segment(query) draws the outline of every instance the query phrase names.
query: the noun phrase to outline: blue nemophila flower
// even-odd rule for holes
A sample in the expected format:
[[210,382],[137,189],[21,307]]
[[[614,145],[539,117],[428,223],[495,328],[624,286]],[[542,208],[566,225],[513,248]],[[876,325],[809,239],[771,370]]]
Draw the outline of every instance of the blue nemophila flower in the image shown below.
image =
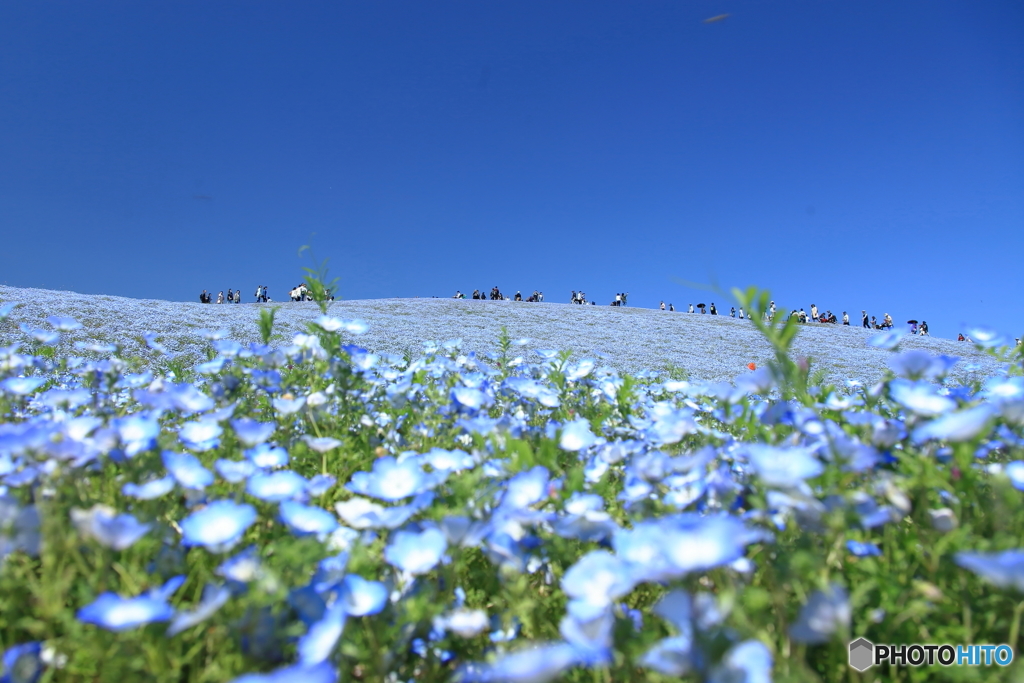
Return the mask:
[[770,650],[761,642],[757,640],[746,640],[729,649],[719,664],[712,669],[708,683],[733,683],[739,681],[746,683],[770,683],[773,660]]
[[304,505],[294,501],[283,501],[280,506],[280,519],[298,536],[314,534],[323,537],[335,530],[339,526],[335,517],[328,511],[318,507]]
[[231,596],[231,591],[226,587],[209,584],[204,587],[202,599],[195,609],[190,611],[182,611],[175,614],[167,631],[167,636],[173,636],[205,621],[224,605]]
[[476,663],[469,664],[460,669],[456,679],[461,683],[543,683],[556,679],[561,673],[579,662],[579,655],[575,647],[563,642],[535,645],[510,653],[502,655],[491,664]]
[[459,386],[451,389],[451,399],[461,408],[470,411],[475,411],[493,404],[493,401],[488,394],[478,389],[464,386]]
[[790,637],[797,642],[815,644],[828,642],[836,635],[843,635],[848,631],[851,618],[851,606],[845,589],[837,584],[831,584],[826,591],[818,590],[811,594],[807,602],[801,609],[797,622],[790,627]]
[[250,460],[235,461],[223,459],[219,459],[213,464],[219,475],[230,483],[238,483],[247,479],[258,471],[255,464]]
[[258,446],[268,440],[276,429],[276,424],[261,422],[247,418],[240,418],[231,421],[231,425],[239,441],[244,445],[250,447]]
[[923,350],[913,349],[888,358],[888,366],[898,376],[913,380],[920,379],[932,379],[945,376],[954,365],[958,362],[959,358],[947,356],[934,356]]
[[13,646],[5,651],[2,658],[3,674],[0,678],[0,683],[35,683],[42,675],[44,668],[41,654],[43,645],[39,642],[30,642]]
[[559,441],[559,445],[563,450],[576,452],[588,448],[596,442],[596,437],[591,431],[589,421],[581,418],[572,421],[566,424],[562,429]]
[[636,580],[661,581],[679,577],[693,571],[702,571],[733,562],[743,556],[745,545],[763,540],[767,537],[766,533],[747,527],[742,520],[724,514],[703,516],[692,513],[682,513],[673,516],[636,523],[632,529],[622,529],[614,534],[612,541],[617,556],[633,565],[633,572]]
[[798,447],[778,447],[765,444],[750,444],[745,447],[744,451],[750,464],[764,485],[782,487],[796,487],[808,479],[817,477],[824,471],[824,467],[810,449]]
[[613,634],[615,619],[611,605],[595,605],[587,601],[571,600],[566,606],[566,614],[560,622],[559,631],[563,638],[576,649],[580,664],[591,666],[605,666],[611,663],[613,648]]
[[115,632],[129,630],[153,622],[170,620],[174,614],[174,610],[167,602],[171,595],[184,583],[184,577],[176,577],[167,582],[164,587],[133,598],[126,598],[110,592],[101,594],[95,601],[79,610],[77,617],[80,622],[96,625]]
[[596,360],[586,358],[582,360],[566,369],[566,379],[569,381],[577,381],[589,375],[596,368]]
[[136,414],[114,420],[113,425],[117,432],[122,443],[125,447],[125,453],[130,457],[153,447],[156,442],[156,438],[160,431],[159,422],[154,418],[139,414]]
[[421,532],[405,531],[398,531],[392,536],[391,543],[385,548],[384,555],[386,561],[404,572],[412,574],[422,574],[429,571],[440,562],[447,547],[447,541],[443,532],[436,528],[428,528]]
[[308,483],[306,479],[292,470],[281,470],[268,473],[258,473],[251,476],[248,480],[246,490],[250,495],[269,502],[280,502],[286,500],[305,497],[305,489]]
[[206,469],[195,456],[187,453],[177,453],[169,451],[164,451],[162,457],[164,465],[169,474],[183,487],[187,489],[201,490],[213,483],[214,479],[213,473]]
[[250,546],[222,563],[217,568],[215,574],[239,583],[248,583],[258,578],[261,570],[261,562],[256,546]]
[[158,341],[160,335],[150,332],[143,333],[143,338],[148,348],[152,349],[158,353],[165,355],[171,355],[171,351],[163,344]]
[[337,667],[330,662],[324,661],[318,664],[310,666],[301,663],[280,668],[271,673],[259,674],[247,674],[234,679],[231,683],[294,683],[298,682],[305,683],[337,683]]
[[967,336],[971,338],[977,346],[984,348],[996,348],[1004,346],[1009,346],[1014,342],[1009,337],[991,328],[981,326],[972,328],[966,331]]
[[382,582],[367,580],[356,574],[348,574],[342,582],[342,594],[340,598],[343,602],[345,611],[349,616],[366,616],[376,614],[383,609],[388,597],[388,590]]
[[123,550],[133,545],[147,533],[153,525],[140,523],[134,516],[126,513],[118,515],[114,509],[101,505],[94,505],[90,510],[84,510],[74,507],[70,512],[71,520],[80,534],[88,538],[92,538],[104,546],[116,550]]
[[32,394],[46,383],[47,379],[44,377],[31,376],[33,377],[16,377],[8,378],[0,382],[0,390],[7,394],[15,396],[26,396]]
[[249,450],[245,451],[245,456],[251,460],[256,466],[265,469],[269,469],[286,466],[289,462],[289,456],[286,450],[281,447],[274,447],[264,443],[257,446]]
[[548,386],[530,378],[517,376],[507,378],[503,383],[503,387],[511,390],[524,398],[534,400],[544,407],[555,408],[559,406],[560,402],[558,392]]
[[207,419],[186,423],[179,428],[178,433],[180,441],[190,450],[206,451],[216,447],[219,443],[219,438],[223,430],[217,422]]
[[334,332],[343,331],[358,335],[367,332],[369,327],[364,321],[358,320],[341,319],[323,315],[312,321],[315,325],[328,332]]
[[974,573],[993,584],[1001,588],[1012,588],[1024,593],[1024,549],[1015,549],[998,552],[958,552],[955,556],[955,562],[960,566]]
[[284,416],[290,415],[296,413],[304,407],[306,402],[306,398],[302,396],[295,398],[274,398],[272,402],[273,406],[277,412]]
[[14,302],[7,302],[9,303],[0,304],[0,321],[5,320],[15,308],[22,304]]
[[895,380],[889,384],[889,392],[892,399],[911,412],[924,416],[933,416],[942,414],[956,408],[956,402],[948,397],[939,394],[935,385],[905,380]]
[[524,509],[548,497],[548,492],[550,473],[545,467],[538,465],[527,471],[518,473],[508,481],[505,492],[501,501],[501,507],[509,509]]
[[629,563],[605,550],[594,550],[585,555],[566,571],[562,579],[562,588],[568,597],[595,605],[601,606],[610,605],[631,592],[636,584],[633,568]]
[[447,614],[433,618],[433,628],[438,631],[447,631],[464,638],[472,638],[484,632],[490,626],[490,620],[482,609],[466,609],[460,607]]
[[213,340],[210,344],[220,356],[227,358],[233,358],[240,355],[246,356],[251,354],[248,354],[243,350],[243,346],[237,341],[229,339]]
[[968,441],[975,438],[984,432],[990,423],[997,415],[996,409],[991,404],[983,404],[960,411],[948,413],[917,428],[912,433],[912,437],[915,443],[920,444],[930,440],[943,440],[955,442]]
[[335,504],[335,509],[346,524],[355,529],[396,528],[404,524],[424,506],[416,505],[416,499],[412,504],[390,508],[386,508],[364,498],[353,498]]
[[1024,377],[992,377],[985,381],[981,394],[990,400],[999,401],[1010,401],[1024,399]]
[[193,385],[188,383],[183,383],[170,386],[164,391],[175,409],[183,413],[199,413],[207,411],[213,408],[215,403],[211,397],[203,393]]
[[881,550],[874,543],[857,541],[855,540],[847,540],[846,546],[850,553],[858,557],[875,556],[881,556],[882,554]]
[[473,456],[466,452],[461,450],[447,450],[439,448],[433,448],[422,456],[423,461],[428,464],[436,470],[444,470],[456,472],[472,468],[476,465],[476,461]]
[[303,440],[311,450],[322,454],[334,449],[342,444],[341,440],[331,437],[312,437],[308,435],[303,435]]
[[321,474],[315,476],[309,480],[306,486],[306,495],[313,497],[317,497],[324,494],[336,484],[336,478],[332,475]]
[[30,337],[41,344],[49,346],[57,344],[60,339],[60,333],[58,332],[32,327],[24,323],[20,323],[19,328],[25,335]]
[[1006,475],[1010,480],[1014,487],[1020,490],[1024,491],[1024,461],[1017,460],[1006,464],[1003,470]]
[[681,677],[685,675],[694,668],[693,639],[687,635],[677,635],[659,641],[643,655],[640,661],[641,666],[657,671],[668,676]]
[[417,460],[411,458],[398,463],[393,456],[386,456],[375,461],[371,472],[355,472],[346,488],[355,493],[372,497],[387,501],[397,501],[423,492],[433,487],[437,482],[436,477],[426,474]]
[[697,425],[689,409],[673,410],[668,411],[657,411],[652,416],[652,423],[645,433],[646,437],[653,443],[661,445],[677,443],[685,436],[697,432]]
[[302,622],[309,626],[322,619],[328,608],[325,599],[316,589],[315,585],[311,583],[289,591],[287,601]]
[[867,345],[877,348],[890,350],[895,349],[902,340],[907,334],[907,330],[897,329],[894,329],[877,333],[870,336],[866,341]]
[[307,666],[319,664],[328,660],[343,632],[346,618],[346,614],[343,605],[338,601],[326,610],[322,618],[310,626],[308,632],[298,640],[297,648],[300,663]]
[[186,517],[180,524],[183,536],[182,543],[187,546],[201,545],[213,552],[225,552],[231,549],[241,538],[243,534],[257,519],[256,509],[250,504],[238,504],[224,499],[212,503]]
[[228,360],[223,357],[217,357],[209,361],[195,365],[193,369],[197,374],[212,375],[220,374]]
[[82,324],[74,318],[55,316],[51,315],[46,318],[46,321],[55,329],[61,331],[75,331],[83,328]]
[[35,483],[41,474],[40,468],[35,466],[27,466],[17,472],[7,475],[3,480],[4,485],[16,488],[27,486]]

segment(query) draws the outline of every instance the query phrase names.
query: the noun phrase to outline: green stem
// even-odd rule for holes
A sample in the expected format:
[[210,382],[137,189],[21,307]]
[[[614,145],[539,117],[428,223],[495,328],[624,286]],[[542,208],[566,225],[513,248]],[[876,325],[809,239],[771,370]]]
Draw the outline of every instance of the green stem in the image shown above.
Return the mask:
[[1024,614],[1024,600],[1017,604],[1014,610],[1008,642],[1011,648],[1013,648],[1015,652],[1019,650],[1017,646],[1020,632],[1020,626],[1022,614]]

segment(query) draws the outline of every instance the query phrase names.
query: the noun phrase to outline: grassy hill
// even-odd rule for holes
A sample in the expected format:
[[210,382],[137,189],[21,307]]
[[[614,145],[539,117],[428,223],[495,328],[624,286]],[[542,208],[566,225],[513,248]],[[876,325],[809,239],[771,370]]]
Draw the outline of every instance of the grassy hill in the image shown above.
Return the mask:
[[[516,340],[529,340],[513,349],[528,358],[536,349],[571,350],[575,357],[592,357],[621,371],[683,369],[693,380],[724,381],[746,372],[748,363],[764,364],[770,357],[770,348],[750,322],[719,316],[642,309],[545,303],[435,299],[377,299],[334,302],[329,315],[366,320],[371,329],[356,342],[374,352],[419,355],[425,342],[462,338],[464,351],[493,352],[503,325]],[[164,345],[187,359],[205,359],[202,330],[226,329],[232,338],[244,342],[260,340],[257,323],[260,308],[280,305],[275,330],[287,340],[320,314],[313,302],[224,305],[163,301],[0,286],[0,302],[22,303],[0,327],[0,346],[28,340],[19,323],[50,329],[44,319],[51,315],[76,317],[85,327],[63,335],[62,350],[73,354],[75,341],[118,342],[125,346],[124,357],[140,367],[156,362],[156,355],[144,344],[143,333],[156,332]],[[795,344],[795,354],[810,357],[814,366],[825,368],[831,381],[854,379],[873,382],[883,375],[890,352],[869,347],[864,342],[874,332],[857,327],[809,324],[802,328]],[[970,345],[933,337],[907,338],[900,347],[962,357],[950,376],[959,382],[976,373],[984,376],[997,372],[997,365]]]

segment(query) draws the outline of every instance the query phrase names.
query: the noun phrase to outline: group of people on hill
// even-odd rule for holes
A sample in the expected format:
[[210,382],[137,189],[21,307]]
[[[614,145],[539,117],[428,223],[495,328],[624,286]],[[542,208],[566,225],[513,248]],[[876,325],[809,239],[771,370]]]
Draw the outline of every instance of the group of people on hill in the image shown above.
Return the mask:
[[[292,302],[309,301],[314,300],[312,293],[304,282],[296,286],[296,287],[289,291],[289,295]],[[324,294],[325,300],[333,301],[334,297],[329,289],[325,289]]]
[[[241,303],[241,297],[240,290],[235,290],[229,289],[226,298],[222,289],[218,294],[215,303],[219,304],[228,303]],[[200,302],[205,304],[214,303],[212,293],[208,292],[204,289],[200,296]]]
[[[809,313],[802,308],[790,312],[790,316],[795,318],[801,323],[816,322],[830,324],[839,324],[840,320],[836,315],[829,310],[822,312],[812,302]],[[884,314],[883,320],[879,323],[874,315],[869,318],[866,311],[862,311],[862,324],[864,328],[880,330],[889,330],[894,328],[893,319],[888,313]],[[909,320],[910,334],[925,336],[929,335],[929,329],[926,321]],[[695,305],[701,314],[709,313],[713,315],[718,315],[718,310],[713,301],[709,307],[702,303]],[[773,300],[763,314],[764,320],[770,322],[774,320],[777,310],[776,304]],[[734,318],[744,319],[747,317],[742,307],[739,308],[738,315],[736,307],[731,307],[729,315]],[[673,312],[676,310],[672,302],[667,305],[662,301],[659,306],[660,310]],[[844,311],[841,320],[843,326],[850,326],[850,320],[848,313]],[[691,303],[688,307],[688,313],[695,313],[695,306]]]
[[[229,289],[226,296],[223,291],[218,292],[215,302],[211,293],[204,289],[200,295],[200,303],[215,303],[219,304],[228,303],[241,303],[241,289]],[[292,302],[313,300],[312,294],[304,282],[289,292]],[[266,285],[258,285],[255,291],[254,296],[257,303],[265,303],[271,301],[268,295],[268,289]],[[325,296],[327,300],[335,300],[330,290],[325,290]]]
[[[501,293],[498,287],[496,286],[491,289],[489,296],[479,289],[474,290],[471,298],[475,300],[508,300],[532,302],[544,302],[544,293],[536,290],[528,297],[524,299],[520,291],[517,291],[514,297],[510,298]],[[466,295],[459,290],[456,293],[452,298],[457,299],[466,299]]]
[[[789,314],[801,323],[814,322],[850,326],[850,316],[845,310],[839,318],[830,310],[820,311],[816,304],[811,303],[809,313],[802,308],[792,310]],[[868,316],[867,311],[862,311],[862,326],[867,329],[890,330],[895,326],[891,314],[885,313],[881,321],[877,320],[876,316]],[[482,290],[474,290],[472,299],[508,300],[524,301],[519,291],[511,298],[504,296],[496,285],[487,296]],[[701,314],[720,315],[713,301],[709,306],[702,303],[688,305],[688,313],[695,313],[698,309]],[[929,328],[926,321],[909,320],[910,334],[925,336],[929,335]],[[595,301],[588,301],[585,292],[572,290],[569,303],[580,305],[596,305]],[[610,306],[627,306],[628,292],[616,293]],[[769,307],[763,314],[764,320],[769,322],[775,319],[777,308],[775,301],[771,301]],[[731,318],[746,319],[750,317],[742,308],[731,307],[729,314]],[[529,302],[544,302],[544,294],[535,290],[525,301]],[[659,307],[663,311],[676,312],[674,304],[661,301]],[[467,298],[460,290],[452,298],[461,299]]]
[[589,302],[586,298],[585,292],[581,291],[577,292],[578,291],[573,290],[571,294],[570,303],[580,305],[587,305],[588,303],[592,305],[596,305],[596,302]]

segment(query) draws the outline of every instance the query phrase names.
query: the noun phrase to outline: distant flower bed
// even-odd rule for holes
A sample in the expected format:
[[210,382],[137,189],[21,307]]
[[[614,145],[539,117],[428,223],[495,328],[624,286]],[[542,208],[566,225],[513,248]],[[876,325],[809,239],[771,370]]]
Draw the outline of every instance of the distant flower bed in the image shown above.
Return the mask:
[[[0,348],[0,643],[3,681],[497,681],[840,680],[850,676],[848,643],[859,636],[875,643],[1006,643],[1019,651],[1024,585],[1024,354],[1001,336],[980,329],[971,335],[1004,369],[1003,374],[956,387],[943,381],[957,359],[898,349],[901,332],[874,335],[869,343],[891,350],[888,377],[876,385],[829,385],[790,350],[798,325],[755,322],[775,351],[775,359],[728,384],[691,382],[651,372],[625,375],[554,350],[521,356],[507,332],[487,356],[462,351],[459,341],[426,344],[419,358],[374,354],[353,344],[367,325],[323,315],[286,345],[244,344],[210,332],[205,363],[133,375],[113,347],[81,345],[81,357],[52,352],[61,334],[76,330],[76,320],[54,317],[29,346]],[[904,667],[885,670],[886,680],[923,680],[936,671]],[[746,310],[764,310],[766,294],[744,293]],[[0,324],[15,325],[16,309],[0,305]],[[263,339],[272,339],[273,316],[263,317]],[[994,664],[982,679],[1010,673]]]

